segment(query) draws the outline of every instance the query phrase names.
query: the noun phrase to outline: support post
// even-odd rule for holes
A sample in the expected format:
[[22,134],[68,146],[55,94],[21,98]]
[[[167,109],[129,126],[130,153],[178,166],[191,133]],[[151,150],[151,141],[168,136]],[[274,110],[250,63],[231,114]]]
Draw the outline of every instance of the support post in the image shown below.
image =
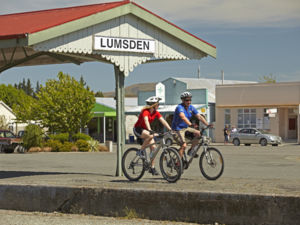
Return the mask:
[[122,176],[122,172],[121,163],[123,153],[125,146],[125,102],[125,93],[124,84],[125,76],[124,72],[120,71],[118,66],[114,66],[115,75],[116,87],[115,91],[117,115],[117,163],[116,176]]
[[103,121],[103,142],[106,143],[106,117],[104,114]]

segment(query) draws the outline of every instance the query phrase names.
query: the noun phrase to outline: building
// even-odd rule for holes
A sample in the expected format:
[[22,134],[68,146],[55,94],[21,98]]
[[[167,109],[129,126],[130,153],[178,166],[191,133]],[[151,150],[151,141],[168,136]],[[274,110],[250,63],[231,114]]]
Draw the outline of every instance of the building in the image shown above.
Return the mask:
[[24,130],[27,125],[28,124],[22,123],[17,123],[16,120],[16,116],[10,107],[0,100],[0,129],[2,125],[2,128],[11,130],[13,133],[17,134],[19,130]]
[[273,134],[281,136],[283,140],[288,141],[296,140],[300,144],[300,112],[300,82],[284,82],[280,83],[261,83],[251,84],[219,85],[216,86],[216,128],[215,133],[217,142],[224,142],[223,130],[225,125],[234,126],[238,128],[243,128],[252,127],[265,130]]

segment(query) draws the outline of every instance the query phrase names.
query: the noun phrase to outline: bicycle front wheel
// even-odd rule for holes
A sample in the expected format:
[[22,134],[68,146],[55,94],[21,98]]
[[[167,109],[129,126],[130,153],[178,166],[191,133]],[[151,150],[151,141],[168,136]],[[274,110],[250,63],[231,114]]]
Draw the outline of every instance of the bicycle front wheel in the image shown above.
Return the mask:
[[130,148],[128,149],[127,149],[122,158],[122,170],[126,178],[131,181],[137,181],[143,176],[145,172],[144,163],[144,159],[137,155],[137,152],[140,151],[136,148]]
[[211,180],[215,180],[219,178],[222,174],[224,169],[224,162],[223,157],[219,150],[215,148],[210,148],[212,147],[206,149],[208,150],[205,152],[203,151],[200,157],[199,163],[200,169],[201,172],[206,179]]
[[160,157],[160,162],[159,162],[162,175],[163,175],[164,179],[171,183],[173,183],[180,179],[182,172],[182,163],[181,158],[177,151],[172,148],[166,148],[165,150],[164,148]]

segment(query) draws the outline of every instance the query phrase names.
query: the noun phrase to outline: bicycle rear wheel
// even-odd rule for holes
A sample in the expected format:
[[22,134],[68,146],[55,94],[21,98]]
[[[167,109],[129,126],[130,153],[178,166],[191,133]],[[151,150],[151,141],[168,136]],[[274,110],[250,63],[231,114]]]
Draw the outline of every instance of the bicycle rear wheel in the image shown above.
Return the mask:
[[222,174],[224,169],[224,162],[223,157],[219,150],[215,148],[210,148],[212,147],[208,148],[207,147],[207,151],[202,153],[200,157],[199,164],[200,170],[204,177],[209,180],[215,180],[219,178]]
[[171,183],[173,183],[180,179],[182,172],[182,163],[181,158],[177,151],[175,149],[171,148],[166,148],[165,150],[164,148],[160,157],[160,162],[159,162],[162,175],[163,175],[164,179]]
[[122,160],[122,170],[126,178],[131,181],[137,181],[143,176],[145,172],[144,163],[144,159],[137,155],[137,152],[140,150],[136,148],[128,148],[123,155]]

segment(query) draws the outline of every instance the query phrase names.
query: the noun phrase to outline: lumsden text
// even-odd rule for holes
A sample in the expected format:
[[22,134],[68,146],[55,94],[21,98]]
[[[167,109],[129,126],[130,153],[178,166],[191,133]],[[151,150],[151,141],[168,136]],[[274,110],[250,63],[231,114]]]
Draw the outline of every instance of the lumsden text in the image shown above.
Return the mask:
[[154,53],[155,51],[155,41],[153,40],[142,39],[122,38],[112,37],[94,36],[94,49],[97,50],[119,51],[135,52],[148,53]]

